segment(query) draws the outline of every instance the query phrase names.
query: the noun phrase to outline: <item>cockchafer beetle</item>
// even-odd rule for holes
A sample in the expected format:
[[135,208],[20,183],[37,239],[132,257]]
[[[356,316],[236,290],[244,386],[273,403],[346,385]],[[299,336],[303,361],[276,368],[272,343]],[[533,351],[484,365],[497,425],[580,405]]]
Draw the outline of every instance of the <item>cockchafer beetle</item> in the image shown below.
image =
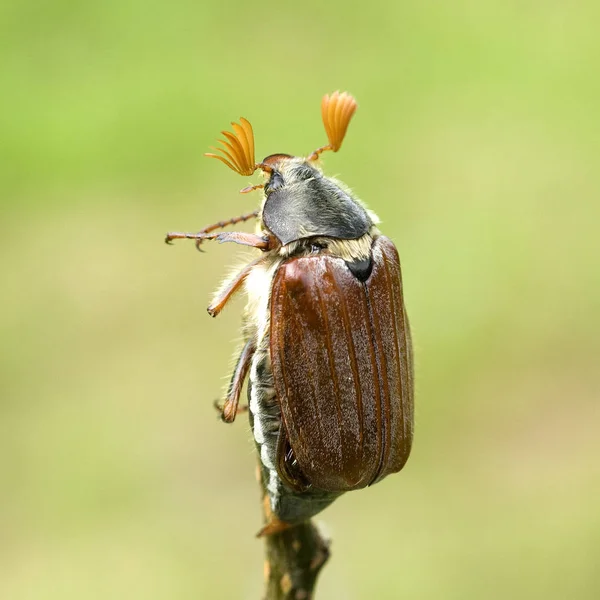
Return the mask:
[[[261,463],[262,477],[269,497],[271,518],[261,533],[270,534],[313,517],[343,492],[368,486],[401,469],[409,457],[413,435],[413,362],[410,329],[404,304],[399,257],[395,245],[378,230],[379,219],[342,182],[324,175],[317,161],[325,150],[339,151],[357,104],[351,94],[335,92],[322,98],[321,113],[329,143],[304,158],[275,153],[255,163],[253,126],[244,118],[233,124],[233,133],[225,131],[218,153],[206,154],[246,177],[260,169],[266,178],[263,184],[243,188],[242,193],[258,189],[262,191],[261,209],[208,227],[197,233],[168,233],[166,240],[193,238],[198,248],[205,239],[239,243],[261,250],[259,256],[223,283],[207,310],[214,317],[244,285],[248,296],[243,329],[244,345],[231,379],[224,403],[219,406],[223,420],[230,423],[235,420],[244,381],[249,374],[248,392],[250,420]],[[212,231],[257,217],[256,234]]]

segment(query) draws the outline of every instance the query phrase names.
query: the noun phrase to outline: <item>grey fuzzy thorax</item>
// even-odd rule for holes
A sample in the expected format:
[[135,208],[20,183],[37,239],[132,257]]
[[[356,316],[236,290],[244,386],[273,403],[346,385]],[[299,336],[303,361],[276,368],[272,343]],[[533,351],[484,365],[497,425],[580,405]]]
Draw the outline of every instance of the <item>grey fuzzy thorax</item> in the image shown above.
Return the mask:
[[270,192],[263,207],[262,216],[265,225],[284,245],[297,240],[314,236],[321,236],[344,240],[360,238],[367,233],[373,224],[367,212],[346,190],[341,188],[331,179],[319,175],[304,181],[299,181],[277,190]]

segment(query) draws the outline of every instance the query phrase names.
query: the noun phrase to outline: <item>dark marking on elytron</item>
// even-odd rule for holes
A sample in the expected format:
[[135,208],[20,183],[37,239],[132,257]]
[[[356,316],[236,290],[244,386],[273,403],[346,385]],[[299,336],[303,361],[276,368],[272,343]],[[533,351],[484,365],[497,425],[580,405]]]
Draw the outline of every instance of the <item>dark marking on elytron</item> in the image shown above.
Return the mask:
[[353,261],[345,261],[347,266],[351,272],[359,281],[363,283],[367,281],[371,274],[373,267],[372,255],[364,259],[356,259]]

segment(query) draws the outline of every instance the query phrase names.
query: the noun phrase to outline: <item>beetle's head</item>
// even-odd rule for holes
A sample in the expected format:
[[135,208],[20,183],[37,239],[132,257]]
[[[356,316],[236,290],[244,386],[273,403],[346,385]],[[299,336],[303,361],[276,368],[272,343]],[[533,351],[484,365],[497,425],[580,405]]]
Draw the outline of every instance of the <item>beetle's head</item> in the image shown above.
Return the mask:
[[355,99],[347,93],[336,93],[324,96],[321,106],[322,117],[329,143],[303,158],[282,154],[269,155],[260,163],[254,163],[254,138],[251,124],[244,119],[232,124],[235,134],[222,132],[227,140],[220,140],[225,149],[217,149],[224,155],[211,154],[207,156],[219,159],[232,169],[243,175],[250,175],[257,169],[261,169],[267,178],[264,184],[241,190],[246,191],[260,187],[264,188],[264,200],[262,210],[262,220],[264,225],[283,245],[310,237],[328,237],[340,239],[356,239],[368,232],[372,224],[370,217],[360,203],[355,200],[348,189],[335,180],[324,176],[317,163],[320,154],[327,150],[337,151],[341,147],[349,122],[357,107]]

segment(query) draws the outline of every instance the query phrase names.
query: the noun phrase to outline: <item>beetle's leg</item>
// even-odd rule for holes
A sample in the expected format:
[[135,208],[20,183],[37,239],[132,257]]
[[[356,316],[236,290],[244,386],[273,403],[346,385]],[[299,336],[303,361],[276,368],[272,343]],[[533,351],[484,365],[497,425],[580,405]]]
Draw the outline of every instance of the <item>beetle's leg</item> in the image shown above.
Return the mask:
[[[220,400],[215,400],[213,404],[213,405],[215,409],[219,414],[219,416],[221,416],[223,411],[223,404]],[[239,405],[236,414],[240,414],[245,413],[249,410],[249,407],[246,403],[246,405]]]
[[174,239],[195,239],[197,248],[202,251],[199,247],[204,240],[216,240],[220,243],[231,242],[252,247],[266,251],[271,249],[273,241],[271,237],[265,237],[254,234],[243,232],[233,232],[213,233],[209,234],[201,233],[170,232],[167,236],[165,242],[169,243]]
[[258,217],[259,210],[256,210],[252,212],[207,226],[201,230],[197,234],[177,232],[172,232],[167,234],[165,240],[166,244],[170,244],[173,239],[195,239],[197,247],[200,251],[199,247],[203,240],[207,238],[201,236],[201,234],[207,234],[217,229],[221,229],[227,226],[232,225],[249,220],[249,219]]
[[227,303],[240,288],[253,268],[264,258],[261,256],[256,259],[244,267],[232,280],[228,281],[224,288],[220,290],[207,309],[208,313],[215,318],[221,311]]
[[215,239],[220,243],[231,242],[252,247],[266,251],[272,248],[272,242],[271,238],[244,232],[225,232],[217,234],[210,234],[203,236],[198,240],[207,239]]
[[221,417],[224,422],[231,423],[235,420],[236,415],[238,411],[239,398],[243,387],[244,381],[249,371],[251,360],[256,349],[255,344],[253,340],[249,340],[245,345],[238,360],[228,388],[227,397],[222,407],[221,413]]
[[262,501],[263,510],[265,525],[257,532],[256,537],[270,536],[290,529],[293,525],[279,519],[273,512],[271,506],[269,495],[265,490],[264,476],[259,466],[257,478],[262,485],[264,493]]
[[258,189],[262,189],[264,188],[264,184],[257,184],[259,185],[248,186],[242,189],[241,189],[239,193],[244,194],[251,192]]
[[262,528],[259,531],[256,535],[256,537],[270,536],[288,530],[295,525],[279,520],[277,517],[273,516],[269,522]]

